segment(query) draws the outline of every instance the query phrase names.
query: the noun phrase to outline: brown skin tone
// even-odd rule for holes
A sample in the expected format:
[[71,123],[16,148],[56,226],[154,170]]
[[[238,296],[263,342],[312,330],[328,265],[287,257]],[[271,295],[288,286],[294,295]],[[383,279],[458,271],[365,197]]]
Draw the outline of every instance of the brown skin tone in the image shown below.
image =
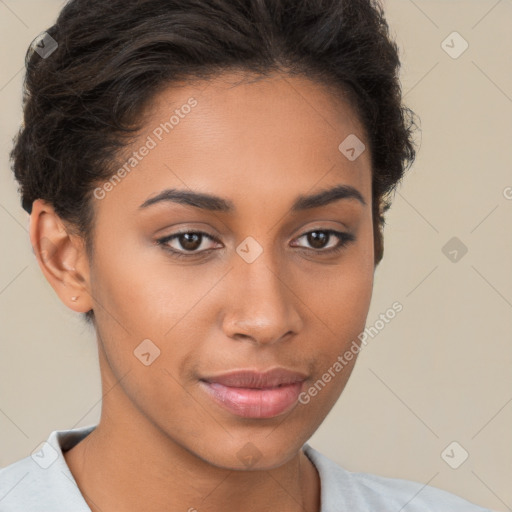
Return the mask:
[[[43,273],[64,303],[78,313],[94,309],[104,399],[99,427],[64,456],[91,511],[225,510],[266,511],[320,511],[320,484],[317,471],[301,449],[337,401],[351,373],[355,358],[316,396],[281,415],[268,419],[241,418],[220,408],[200,388],[198,378],[248,368],[261,371],[279,366],[308,374],[303,390],[314,385],[364,328],[372,294],[374,270],[370,151],[350,162],[337,147],[352,132],[366,143],[363,130],[350,106],[323,87],[304,78],[282,75],[233,86],[226,75],[211,82],[163,90],[152,103],[136,151],[155,128],[192,96],[199,102],[118,185],[95,203],[94,255],[89,261],[82,242],[55,213],[51,205],[41,200],[34,201],[30,227],[31,241]],[[205,192],[233,201],[236,213],[210,212],[182,204],[162,202],[141,210],[141,203],[167,188]],[[366,206],[353,199],[342,199],[325,206],[293,214],[290,210],[294,199],[342,184],[354,186],[365,199]],[[173,249],[196,256],[177,258],[153,241],[181,230],[205,232],[220,242],[204,237],[194,245],[181,237],[167,243]],[[351,233],[357,238],[335,254],[321,253],[340,244],[334,234],[317,244],[306,233],[329,229]],[[160,348],[160,356],[146,367],[132,353],[145,338]],[[235,250],[248,235],[257,240],[264,252],[249,264]],[[248,469],[236,455],[250,441],[259,451],[260,459]],[[52,258],[44,258],[41,251],[45,239],[52,242]]]

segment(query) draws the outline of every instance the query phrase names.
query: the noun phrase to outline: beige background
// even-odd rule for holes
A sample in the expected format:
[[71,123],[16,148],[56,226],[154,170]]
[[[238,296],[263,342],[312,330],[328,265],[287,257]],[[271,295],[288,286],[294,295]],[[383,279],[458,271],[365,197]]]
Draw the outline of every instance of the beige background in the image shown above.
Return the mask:
[[[377,269],[368,327],[398,299],[405,308],[363,349],[346,391],[309,443],[348,469],[408,479],[439,487],[497,511],[512,511],[512,216],[511,142],[512,138],[512,0],[388,0],[384,3],[391,28],[402,51],[402,80],[406,101],[422,120],[422,139],[417,161],[397,193],[387,221],[384,260]],[[1,349],[0,366],[0,467],[29,454],[51,431],[96,423],[100,416],[101,394],[94,335],[71,310],[62,305],[38,268],[27,237],[28,215],[21,209],[7,160],[12,138],[20,122],[24,52],[34,37],[51,25],[63,2],[47,0],[0,0],[1,75],[0,82],[1,125],[0,222],[2,249],[0,272]],[[440,454],[454,440],[470,454],[458,469],[451,469]],[[455,60],[440,45],[455,30],[470,44],[467,50]],[[450,261],[441,249],[454,236],[469,249],[458,262]],[[453,46],[460,49],[460,41],[454,40]]]

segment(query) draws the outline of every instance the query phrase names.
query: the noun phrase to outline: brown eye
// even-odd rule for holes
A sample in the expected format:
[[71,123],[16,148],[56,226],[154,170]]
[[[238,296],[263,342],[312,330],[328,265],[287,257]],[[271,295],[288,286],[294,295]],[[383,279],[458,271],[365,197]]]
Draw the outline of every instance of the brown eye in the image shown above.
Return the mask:
[[[157,244],[162,246],[166,250],[178,257],[184,256],[184,257],[197,255],[208,252],[214,248],[211,247],[200,250],[197,250],[204,245],[203,243],[206,238],[214,242],[218,242],[218,240],[212,236],[206,233],[198,231],[184,231],[182,232],[178,232],[156,240]],[[171,247],[169,243],[175,240],[178,247]]]
[[[322,254],[331,254],[340,251],[350,243],[355,241],[355,236],[350,233],[345,233],[330,229],[316,229],[302,235],[297,240],[305,237],[308,244],[315,251]],[[337,244],[329,248],[325,248],[334,236],[337,239]]]
[[331,235],[323,231],[312,231],[306,235],[308,243],[314,248],[319,249],[323,249],[325,245],[330,239]]
[[197,249],[201,244],[202,239],[202,235],[197,233],[185,233],[178,236],[177,239],[182,247],[188,251],[193,251]]

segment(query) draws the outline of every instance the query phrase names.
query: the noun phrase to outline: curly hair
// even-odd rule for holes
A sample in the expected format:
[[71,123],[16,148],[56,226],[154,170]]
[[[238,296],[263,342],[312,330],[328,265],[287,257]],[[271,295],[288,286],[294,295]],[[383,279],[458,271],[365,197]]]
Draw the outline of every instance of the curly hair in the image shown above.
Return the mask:
[[[23,102],[24,120],[11,152],[12,169],[19,184],[23,208],[30,214],[34,199],[41,198],[52,204],[57,214],[83,236],[88,252],[92,256],[92,231],[94,227],[92,195],[95,185],[107,180],[119,162],[120,154],[142,126],[141,113],[159,91],[179,81],[207,80],[229,70],[244,71],[261,76],[277,71],[305,76],[348,98],[364,128],[370,150],[372,169],[372,211],[374,230],[374,265],[383,258],[384,213],[392,206],[390,196],[415,158],[416,151],[412,136],[416,125],[414,112],[403,105],[399,75],[400,63],[397,44],[391,38],[382,7],[377,0],[69,0],[47,32],[59,45],[49,57],[43,58],[31,47],[27,50]],[[89,321],[94,314],[91,310],[85,314]]]

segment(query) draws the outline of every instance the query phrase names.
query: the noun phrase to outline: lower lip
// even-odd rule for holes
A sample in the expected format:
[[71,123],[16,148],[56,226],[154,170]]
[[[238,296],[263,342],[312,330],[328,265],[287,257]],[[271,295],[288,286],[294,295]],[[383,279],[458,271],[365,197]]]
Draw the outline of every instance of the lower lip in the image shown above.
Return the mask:
[[200,381],[209,396],[213,398],[220,406],[234,414],[241,417],[252,418],[270,418],[281,414],[289,410],[297,401],[301,391],[302,386],[302,382],[298,382],[275,388],[257,389],[229,387],[218,383],[213,383],[204,381]]

